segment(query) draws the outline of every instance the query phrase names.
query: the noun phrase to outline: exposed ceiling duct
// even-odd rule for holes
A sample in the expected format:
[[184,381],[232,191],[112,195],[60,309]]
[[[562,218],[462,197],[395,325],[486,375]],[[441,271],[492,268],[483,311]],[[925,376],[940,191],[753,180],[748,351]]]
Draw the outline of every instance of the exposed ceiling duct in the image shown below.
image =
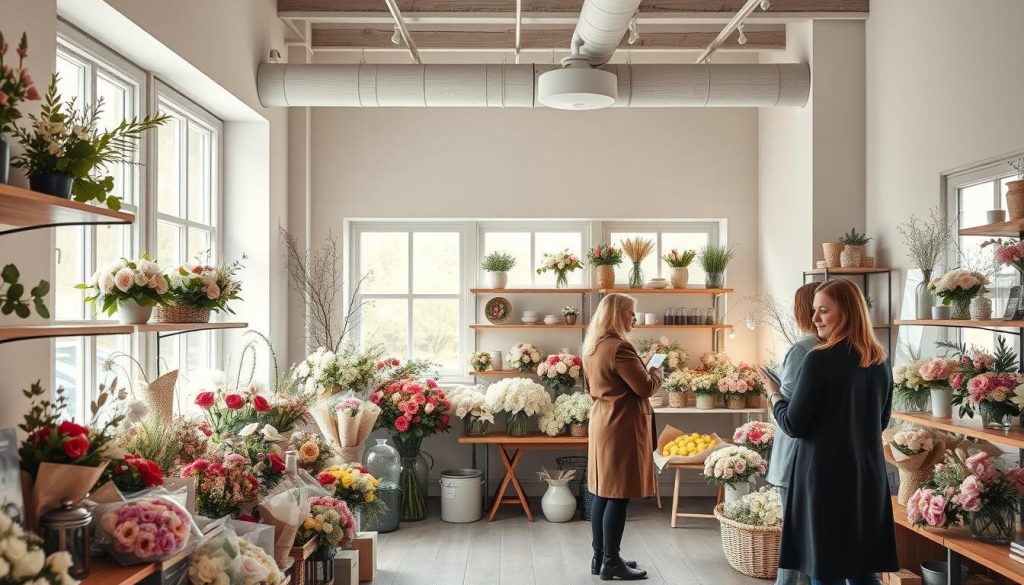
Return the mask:
[[[349,65],[260,63],[257,76],[258,93],[263,106],[365,107],[541,107],[537,97],[537,76],[552,69],[547,65],[469,65],[391,65],[357,64]],[[607,65],[600,69],[616,76],[616,96],[612,107],[746,107],[805,106],[811,89],[809,65],[802,64],[723,64]]]

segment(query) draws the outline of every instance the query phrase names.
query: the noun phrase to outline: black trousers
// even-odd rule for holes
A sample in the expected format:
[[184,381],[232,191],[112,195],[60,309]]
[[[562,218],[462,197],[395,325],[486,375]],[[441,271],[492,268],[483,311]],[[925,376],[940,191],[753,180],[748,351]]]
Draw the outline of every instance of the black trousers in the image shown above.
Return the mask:
[[595,495],[592,503],[591,514],[592,536],[592,545],[595,551],[602,551],[606,558],[615,558],[619,556],[620,548],[626,521],[627,509],[630,500],[626,498],[606,498]]

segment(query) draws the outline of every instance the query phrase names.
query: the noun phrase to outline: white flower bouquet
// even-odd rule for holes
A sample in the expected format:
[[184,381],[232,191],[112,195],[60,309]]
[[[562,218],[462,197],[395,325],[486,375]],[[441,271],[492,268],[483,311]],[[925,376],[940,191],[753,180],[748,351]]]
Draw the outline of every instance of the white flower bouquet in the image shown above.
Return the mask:
[[284,580],[284,576],[271,556],[258,546],[243,538],[239,541],[239,549],[242,556],[241,569],[243,580],[241,585],[277,585]]
[[488,387],[485,396],[485,407],[490,413],[505,412],[512,415],[523,413],[527,416],[532,416],[545,413],[552,408],[551,397],[543,386],[527,378],[508,378],[495,383]]
[[923,402],[930,397],[930,389],[920,372],[921,367],[925,364],[925,360],[914,360],[893,369],[893,380],[894,384],[893,397],[896,406],[900,408],[908,408],[913,407],[918,410],[923,409]]
[[725,504],[723,508],[723,515],[733,521],[752,526],[775,527],[781,526],[783,518],[781,497],[778,488],[764,486],[755,492],[745,495],[737,501]]
[[688,368],[684,368],[671,373],[665,379],[663,386],[667,392],[674,393],[691,391],[698,395],[715,395],[718,391],[717,378],[714,374]]
[[530,343],[515,344],[510,350],[506,360],[511,369],[515,369],[521,372],[534,372],[542,360],[542,353],[540,349]]
[[491,366],[492,362],[491,357],[489,352],[481,351],[472,354],[469,363],[472,369],[479,372],[487,370]]
[[97,304],[106,315],[113,315],[120,303],[133,302],[144,307],[149,307],[167,304],[169,284],[160,267],[144,252],[139,260],[133,261],[123,258],[109,263],[93,274],[88,283],[77,284],[75,288],[89,291],[84,301]]
[[686,351],[677,341],[671,340],[667,336],[663,336],[656,340],[647,339],[637,341],[635,345],[638,353],[642,359],[646,362],[655,354],[663,354],[667,356],[665,363],[665,368],[669,373],[683,367],[689,355]]
[[536,372],[543,384],[555,390],[571,388],[579,381],[582,374],[582,360],[576,355],[565,353],[561,353],[547,356],[545,360],[537,366]]
[[989,279],[982,273],[959,268],[950,271],[941,276],[932,279],[928,286],[933,293],[943,299],[943,305],[954,305],[953,318],[964,319],[969,319],[969,306],[970,300],[986,291],[986,287],[989,283]]
[[353,347],[343,347],[337,352],[321,347],[308,356],[296,366],[293,376],[296,381],[304,385],[307,392],[311,394],[321,392],[328,394],[335,394],[343,390],[351,390],[358,393],[375,388],[378,380],[380,357],[373,352],[359,352]]
[[209,540],[204,541],[191,557],[188,574],[191,585],[235,585],[243,581],[242,555],[240,549],[239,540],[230,526],[226,526],[222,532]]
[[539,422],[540,430],[550,436],[558,436],[563,430],[566,425],[582,425],[588,422],[594,401],[587,393],[573,393],[559,396],[555,401],[552,409],[541,415]]
[[731,446],[711,453],[705,461],[703,474],[709,483],[733,485],[749,481],[751,478],[765,475],[767,464],[762,456],[748,448],[740,446]]
[[76,585],[80,582],[70,577],[68,570],[72,564],[72,560],[68,552],[58,552],[47,557],[42,547],[40,539],[31,533],[27,533],[4,513],[0,512],[0,567],[0,583],[15,585]]
[[893,434],[889,444],[892,449],[893,458],[898,461],[901,461],[921,454],[930,452],[934,446],[934,439],[932,433],[926,429],[913,427],[909,427],[898,431]]
[[494,424],[493,414],[487,407],[485,394],[474,386],[456,386],[447,392],[446,396],[450,404],[449,412],[453,412],[455,416],[461,419],[471,416],[486,422]]

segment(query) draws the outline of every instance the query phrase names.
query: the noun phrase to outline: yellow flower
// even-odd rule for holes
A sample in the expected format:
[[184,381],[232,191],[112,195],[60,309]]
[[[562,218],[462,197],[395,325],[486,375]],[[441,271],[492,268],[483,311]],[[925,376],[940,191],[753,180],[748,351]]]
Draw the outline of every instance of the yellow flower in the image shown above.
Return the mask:
[[375,496],[373,492],[368,492],[364,494],[364,501],[367,503],[371,503],[375,500]]
[[313,529],[315,525],[315,524],[312,518],[308,517],[304,520],[303,525],[303,527],[308,530]]
[[342,478],[342,483],[343,487],[347,489],[351,487],[353,482],[352,478],[350,476],[346,476]]

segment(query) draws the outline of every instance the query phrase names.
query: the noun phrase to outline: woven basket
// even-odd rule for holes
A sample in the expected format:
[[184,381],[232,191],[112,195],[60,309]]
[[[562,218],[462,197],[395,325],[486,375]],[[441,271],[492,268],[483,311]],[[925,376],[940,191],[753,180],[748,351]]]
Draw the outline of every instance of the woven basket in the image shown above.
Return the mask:
[[153,315],[153,321],[160,323],[207,323],[210,319],[210,310],[205,308],[200,308],[189,306],[175,304],[168,306],[158,305],[155,309]]
[[841,242],[827,242],[822,244],[825,258],[826,266],[830,268],[840,267],[840,256],[844,246]]
[[932,476],[933,472],[932,466],[926,466],[925,470],[913,471],[909,471],[898,468],[899,478],[900,482],[897,497],[897,502],[901,505],[906,506],[908,500],[922,484]]
[[719,520],[723,550],[729,564],[739,572],[752,577],[764,579],[775,578],[778,568],[778,562],[782,531],[781,527],[766,527],[745,525],[726,518],[722,514],[723,504],[718,504],[714,510],[714,516]]
[[158,417],[164,424],[170,424],[173,418],[174,389],[179,374],[179,370],[174,370],[161,376],[148,385],[141,385],[139,392],[144,402],[150,407],[150,411]]

